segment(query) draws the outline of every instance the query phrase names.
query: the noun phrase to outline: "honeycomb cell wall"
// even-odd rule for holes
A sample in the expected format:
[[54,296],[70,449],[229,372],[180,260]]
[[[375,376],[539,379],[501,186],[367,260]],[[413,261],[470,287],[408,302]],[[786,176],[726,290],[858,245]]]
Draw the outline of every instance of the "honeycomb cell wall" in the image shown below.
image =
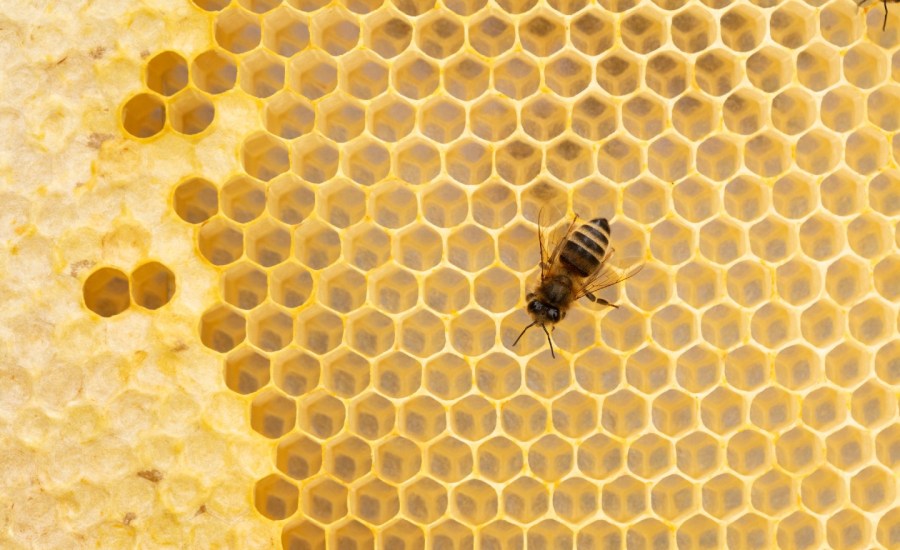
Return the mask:
[[[139,6],[83,5],[77,17],[23,6],[0,25],[0,51],[34,40],[39,54],[0,70],[22,110],[0,100],[0,124],[10,129],[2,225],[14,307],[2,317],[11,360],[1,368],[0,489],[18,497],[0,534],[3,547],[454,548],[735,548],[900,548],[900,393],[900,137],[900,8],[864,7],[847,0],[163,0]],[[552,331],[555,357],[537,328],[513,343],[530,320],[524,297],[540,277],[539,230],[558,237],[573,216],[610,219],[616,265],[643,265],[634,277],[599,294],[617,308],[579,302]],[[67,51],[37,23],[39,17],[84,44]],[[20,183],[45,166],[50,168],[46,184]]]

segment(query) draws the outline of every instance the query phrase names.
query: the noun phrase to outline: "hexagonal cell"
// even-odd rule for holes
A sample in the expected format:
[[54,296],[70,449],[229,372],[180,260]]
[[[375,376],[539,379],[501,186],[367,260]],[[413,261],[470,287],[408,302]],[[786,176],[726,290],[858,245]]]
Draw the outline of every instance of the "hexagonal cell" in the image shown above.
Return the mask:
[[858,469],[870,461],[872,457],[872,443],[873,434],[852,425],[848,425],[828,436],[825,441],[827,461],[835,467],[846,472]]
[[303,492],[302,502],[304,513],[314,519],[326,524],[334,522],[347,515],[347,487],[329,478],[320,478],[305,486]]
[[648,148],[648,167],[651,173],[666,181],[677,181],[687,175],[690,166],[694,164],[689,146],[674,133],[657,139]]
[[218,191],[215,185],[206,179],[198,177],[191,177],[178,184],[173,193],[173,208],[180,218],[188,223],[197,224],[205,222],[218,212]]
[[[781,516],[789,509],[796,496],[797,490],[791,477],[781,471],[773,469],[756,479],[753,483],[751,489],[751,503],[756,510],[768,516]],[[828,487],[826,482],[822,487]]]
[[122,123],[126,131],[134,137],[143,138],[151,137],[159,133],[165,125],[166,113],[166,107],[161,98],[154,94],[146,93],[139,93],[130,98],[122,107],[121,116]]
[[372,530],[361,522],[356,520],[349,520],[335,530],[335,539],[336,545],[340,548],[347,548],[351,549],[362,548],[373,548],[375,543],[375,535]]
[[704,50],[715,40],[716,25],[712,15],[706,10],[699,6],[692,6],[681,11],[673,17],[671,30],[672,40],[676,47],[686,53],[696,53]]
[[664,478],[655,484],[651,491],[651,505],[656,514],[670,521],[674,521],[694,511],[699,505],[694,487],[690,481],[676,473]]
[[451,95],[462,100],[474,100],[483,94],[489,86],[490,69],[481,59],[466,53],[460,53],[448,61],[443,71],[444,87]]
[[332,7],[316,14],[313,19],[313,42],[329,54],[333,56],[339,56],[349,51],[355,47],[359,40],[360,29],[356,16],[350,12],[339,7]]
[[341,343],[343,335],[343,322],[342,318],[318,304],[314,305],[302,311],[296,318],[295,328],[296,332],[296,342],[302,347],[320,355],[330,352]]
[[846,416],[848,410],[845,395],[830,387],[823,387],[815,390],[806,396],[803,401],[802,417],[805,424],[817,431],[824,432],[829,430],[842,422]]
[[814,18],[812,9],[798,2],[791,2],[780,7],[771,14],[769,20],[769,28],[771,39],[788,48],[796,49],[808,42],[815,32]]
[[687,87],[687,65],[685,60],[679,55],[673,52],[665,52],[654,56],[647,62],[645,77],[645,82],[648,87],[664,98],[673,99],[683,93]]
[[702,489],[702,499],[704,510],[714,517],[724,520],[734,516],[740,509],[745,508],[747,497],[743,481],[730,473],[725,473],[717,476],[705,482]]
[[468,43],[480,54],[487,57],[496,57],[510,49],[513,45],[515,40],[515,29],[512,21],[502,11],[489,9],[479,13],[468,25]]
[[360,477],[370,472],[372,468],[372,451],[368,443],[355,436],[350,436],[329,444],[325,451],[326,470],[340,480],[346,483],[351,483]]
[[871,355],[869,351],[850,341],[845,341],[829,351],[825,358],[825,373],[829,380],[842,387],[847,388],[855,386],[869,373],[871,366]]
[[624,448],[621,442],[604,434],[597,434],[583,441],[577,450],[577,464],[580,471],[589,477],[600,480],[606,480],[621,470],[624,464]]
[[289,344],[293,337],[293,321],[290,315],[284,312],[280,308],[270,305],[266,305],[253,311],[248,320],[248,332],[249,340],[256,346],[265,351],[271,352],[280,350]]
[[678,440],[676,444],[676,463],[680,471],[684,474],[695,479],[701,479],[707,477],[710,473],[719,469],[723,461],[723,453],[717,441],[708,433],[700,431],[694,431]]
[[420,357],[427,357],[441,350],[446,343],[446,328],[440,318],[426,310],[419,310],[401,320],[400,335],[403,348]]
[[540,85],[540,72],[538,67],[530,57],[520,53],[513,53],[496,63],[493,67],[493,85],[496,90],[514,99],[523,99],[535,93]]
[[621,21],[621,35],[624,45],[629,49],[639,54],[647,54],[657,50],[666,39],[666,26],[663,14],[651,9],[645,9],[628,14]]
[[300,225],[294,233],[293,237],[295,245],[294,250],[294,255],[302,264],[313,269],[322,269],[335,262],[340,255],[340,237],[331,227],[317,220],[311,220],[310,222]]
[[394,323],[390,318],[379,312],[370,309],[366,309],[356,314],[348,320],[348,327],[347,334],[350,346],[367,356],[372,357],[380,354],[394,345]]
[[[479,101],[472,106],[469,115],[469,126],[475,135],[489,141],[501,141],[510,136],[517,127],[517,119],[515,105],[508,100],[502,97],[491,95]],[[531,135],[541,134],[540,127],[531,123],[526,131]],[[526,114],[523,114],[523,124],[527,123],[524,119]],[[527,110],[528,116],[532,117]],[[527,122],[531,122],[530,117]]]
[[798,81],[807,88],[814,91],[820,91],[830,87],[838,81],[840,72],[840,56],[838,52],[823,44],[814,44],[799,53],[797,61],[798,73]]
[[[767,435],[754,429],[745,429],[732,436],[729,440],[726,455],[729,466],[736,472],[743,475],[753,475],[767,470],[772,464],[772,441]],[[780,441],[784,440],[783,436]]]
[[601,425],[613,434],[622,438],[637,433],[646,426],[648,419],[648,406],[643,397],[627,389],[623,389],[606,397],[602,405],[601,420]]
[[[288,150],[280,140],[266,133],[258,132],[246,138],[241,147],[241,157],[242,165],[246,173],[259,180],[268,181],[289,170],[291,165]],[[258,216],[264,206],[265,202],[265,194],[261,191],[253,196],[253,206],[260,206],[256,210]],[[223,209],[228,215],[226,196],[229,183],[223,189]],[[232,218],[245,223],[251,219],[242,219]],[[234,180],[244,180],[248,179],[240,176]]]
[[164,51],[151,58],[145,67],[145,78],[147,87],[151,90],[165,96],[170,96],[182,90],[188,84],[188,68],[187,61],[178,53],[171,51]]
[[557,482],[569,473],[573,465],[574,459],[573,449],[570,444],[555,434],[549,434],[543,436],[532,444],[528,453],[528,462],[530,470],[537,476],[547,482]]
[[837,46],[848,46],[861,35],[863,21],[857,16],[858,12],[855,6],[839,4],[830,4],[822,7],[819,16],[819,31],[824,39]]
[[407,53],[392,64],[392,81],[394,89],[402,95],[411,99],[422,99],[434,92],[440,82],[440,75],[439,68],[429,60],[414,53]]
[[765,123],[764,104],[763,95],[751,90],[743,89],[730,95],[723,104],[722,116],[726,127],[733,132],[745,135],[749,135],[758,131]]
[[338,78],[337,67],[332,57],[316,50],[308,50],[292,57],[287,67],[287,82],[289,86],[311,100],[318,99],[332,92],[337,85]]
[[400,408],[400,425],[403,433],[421,442],[429,441],[437,436],[446,429],[446,415],[442,404],[428,396],[418,396],[408,401]]
[[351,312],[362,306],[366,298],[366,283],[364,275],[359,271],[350,266],[342,265],[336,265],[322,274],[318,291],[320,302],[334,310],[343,313]]
[[394,427],[395,411],[391,402],[378,394],[370,393],[355,401],[351,406],[350,427],[356,433],[369,440],[379,439],[387,434]]
[[293,429],[297,415],[295,402],[274,390],[266,390],[255,397],[251,405],[250,422],[253,429],[265,437],[272,439],[277,439],[283,436]]
[[211,94],[218,94],[232,89],[236,83],[237,75],[237,68],[235,60],[230,54],[218,49],[212,49],[199,54],[192,62],[190,70],[191,81],[201,90]]
[[695,71],[694,75],[695,83],[705,92],[714,96],[723,96],[735,88],[741,78],[740,66],[732,54],[724,49],[712,49],[700,55],[695,62]]
[[322,466],[322,445],[303,435],[295,435],[281,441],[278,446],[275,460],[277,468],[284,473],[296,480],[303,480],[316,474]]
[[744,150],[744,163],[747,168],[758,175],[764,177],[778,176],[787,170],[791,163],[791,155],[790,146],[779,134],[764,131],[745,143]]
[[322,390],[317,390],[301,398],[299,402],[299,425],[302,430],[320,439],[326,439],[336,434],[343,428],[346,418],[346,411],[344,403],[339,399]]
[[202,225],[198,237],[198,247],[203,257],[215,266],[225,266],[239,259],[243,253],[243,234],[234,224],[222,218],[214,217]]
[[358,136],[365,128],[365,110],[362,104],[348,96],[342,95],[335,95],[327,98],[317,105],[317,129],[326,136],[339,143],[344,143]]
[[856,421],[862,425],[871,429],[878,428],[892,418],[896,412],[896,401],[882,384],[874,380],[869,380],[853,392],[851,399],[851,414]]
[[340,397],[349,398],[356,396],[366,389],[370,383],[370,372],[371,366],[369,360],[350,350],[342,349],[329,356],[324,362],[322,368],[323,386]]
[[[167,304],[172,298],[176,290],[175,277],[170,269],[158,262],[151,261],[141,265],[134,270],[131,275],[131,292],[132,298],[136,304],[147,309],[155,310]],[[108,296],[112,286],[109,282],[104,285]],[[87,298],[85,298],[87,304],[92,310],[97,311],[87,303]],[[86,288],[91,278],[85,281]]]
[[471,388],[472,371],[464,359],[453,354],[445,353],[429,360],[425,367],[425,384],[432,394],[442,399],[450,400],[455,399],[468,392]]
[[496,336],[496,325],[492,318],[479,310],[471,309],[462,313],[457,317],[451,320],[448,334],[450,342],[457,351],[466,355],[480,355],[488,351],[494,345]]
[[207,348],[222,353],[226,353],[230,351],[243,341],[246,336],[247,324],[242,315],[227,306],[219,305],[208,309],[200,319],[200,339]]
[[395,487],[379,479],[375,478],[354,489],[351,498],[351,511],[360,518],[375,525],[380,525],[385,523],[395,516],[399,511],[399,498]]
[[276,354],[272,366],[272,375],[277,386],[289,395],[296,396],[304,395],[319,384],[320,364],[316,358],[302,351],[295,349],[287,349],[282,353]]
[[599,55],[613,46],[612,22],[605,10],[589,9],[581,13],[573,19],[569,27],[570,39],[575,48],[585,54],[592,56]]
[[285,76],[285,68],[283,62],[277,57],[268,53],[267,50],[260,50],[250,54],[240,61],[240,85],[243,90],[254,97],[265,98],[272,96],[284,86]]
[[417,185],[432,181],[437,177],[441,169],[441,157],[439,152],[430,142],[414,135],[394,149],[393,161],[395,168],[395,172],[400,179],[411,184]]
[[601,496],[601,503],[604,514],[618,522],[628,523],[646,511],[648,507],[648,497],[649,487],[647,483],[628,475],[624,475],[604,485]]
[[609,93],[616,96],[626,95],[634,91],[640,84],[641,63],[637,58],[624,51],[616,51],[602,58],[598,63],[596,70],[596,80],[601,87]]
[[411,42],[413,28],[406,20],[390,12],[383,12],[379,11],[367,18],[363,31],[363,43],[383,58],[390,59],[406,51]]
[[277,177],[269,183],[267,191],[267,206],[269,214],[277,220],[289,225],[297,225],[306,219],[311,213],[315,206],[315,194],[310,186],[291,173],[287,173]]
[[521,450],[517,444],[503,436],[497,436],[480,444],[477,453],[477,464],[479,474],[494,482],[505,482],[521,472],[524,462]]
[[482,393],[495,399],[501,399],[509,396],[521,387],[522,377],[518,363],[511,356],[498,352],[494,352],[481,359],[477,364],[475,370],[475,377],[478,388]]
[[577,135],[590,140],[602,140],[615,131],[617,122],[616,106],[599,96],[589,94],[577,101],[572,108],[571,128]]
[[433,442],[428,448],[426,458],[429,474],[438,480],[446,483],[459,481],[471,474],[473,467],[472,453],[467,444],[455,438],[448,436]]
[[821,464],[824,457],[824,446],[820,438],[810,431],[802,427],[797,427],[786,432],[777,440],[775,454],[780,466],[791,473],[809,473],[816,465]]
[[448,504],[447,490],[445,486],[427,477],[423,477],[404,487],[401,494],[401,509],[403,514],[420,523],[427,524],[432,523],[445,514]]
[[420,50],[432,58],[443,59],[453,54],[462,47],[465,37],[465,29],[459,22],[458,18],[448,12],[441,10],[434,10],[425,18],[416,24],[416,42]]
[[552,499],[554,511],[567,522],[574,523],[579,523],[586,518],[591,516],[598,511],[599,501],[599,494],[597,486],[587,480],[579,478],[570,478],[563,481],[555,488]]
[[253,221],[263,213],[266,201],[265,188],[261,182],[245,176],[237,176],[225,183],[220,193],[220,202],[223,213],[231,219],[239,223],[247,223]]
[[630,471],[640,477],[647,479],[656,478],[673,466],[675,461],[674,448],[670,440],[653,433],[643,435],[630,444],[627,457],[627,464]]
[[571,548],[574,541],[574,535],[571,529],[559,521],[552,519],[546,519],[529,528],[527,534],[527,540],[530,548]]
[[546,408],[538,401],[528,395],[519,395],[501,405],[501,423],[506,434],[522,441],[530,440],[543,432],[547,424],[548,416]]
[[615,182],[621,183],[637,177],[641,172],[645,163],[641,147],[635,142],[623,135],[619,135],[605,142],[600,148],[597,160],[597,165],[600,173]]
[[246,244],[247,254],[249,258],[264,267],[273,267],[289,259],[291,246],[291,236],[287,228],[277,222],[266,219],[249,226],[246,236]]
[[471,395],[456,402],[450,410],[451,429],[458,435],[470,441],[476,441],[482,439],[494,431],[497,423],[497,417],[495,406],[483,397]]
[[308,19],[294,10],[282,6],[270,12],[263,18],[262,31],[262,42],[266,48],[283,57],[290,57],[300,52],[308,46],[310,37]]
[[887,61],[883,49],[871,43],[861,43],[850,48],[843,57],[843,73],[846,80],[855,87],[862,89],[866,89],[874,87],[883,82],[887,75]]
[[743,396],[725,387],[719,387],[704,397],[701,403],[701,420],[708,429],[720,435],[726,435],[736,430],[745,420],[747,409],[747,404]]
[[822,513],[827,513],[836,511],[846,499],[846,487],[844,482],[834,470],[826,465],[823,465],[802,480],[800,495],[804,505],[815,512]]
[[371,99],[381,94],[387,89],[389,76],[387,66],[374,55],[361,51],[348,54],[347,59],[342,60],[341,67],[342,88],[346,90],[353,96],[360,99]]
[[383,180],[389,175],[391,168],[391,159],[390,154],[385,144],[378,140],[363,137],[356,139],[344,149],[344,154],[342,160],[342,171],[355,182],[364,185],[373,185]]
[[765,33],[765,15],[759,10],[751,6],[738,5],[728,10],[721,17],[720,22],[722,29],[722,40],[727,47],[737,52],[746,52],[754,50],[760,43]]
[[642,393],[651,394],[665,386],[671,381],[673,368],[672,362],[666,354],[659,348],[653,345],[648,345],[630,356],[626,362],[626,379],[630,385]]
[[508,484],[503,488],[502,497],[504,514],[521,523],[530,523],[545,513],[549,507],[549,497],[546,485],[530,477],[523,476]]
[[624,127],[634,136],[641,139],[649,139],[661,133],[666,124],[666,111],[662,103],[649,94],[638,94],[625,102],[622,107],[622,119]]
[[83,286],[83,297],[85,306],[102,317],[112,317],[125,311],[130,306],[129,285],[129,279],[123,272],[114,268],[105,267],[96,270],[85,279]]
[[270,519],[277,520],[285,519],[293,515],[297,510],[299,502],[299,492],[296,486],[277,474],[272,474],[257,482],[254,491],[254,503],[257,510],[264,516]]
[[227,51],[237,54],[248,52],[253,49],[260,43],[261,35],[260,22],[256,16],[236,6],[220,12],[215,19],[215,38],[217,43]]
[[861,513],[855,510],[847,509],[839,512],[828,518],[826,525],[826,540],[832,548],[862,549],[871,544],[872,528],[868,519]]
[[[561,134],[565,129],[567,113],[564,104],[560,103],[549,96],[545,97],[541,96],[526,103],[522,108],[522,129],[530,136],[540,141],[549,141]],[[473,123],[483,124],[487,127],[494,128],[481,137],[488,139],[503,138],[512,133],[516,126],[515,111],[512,105],[500,99],[492,99],[491,103],[503,106],[503,115],[508,118],[508,124],[498,125],[496,121],[487,121],[482,113],[472,113],[471,118]],[[500,136],[496,135],[498,126],[510,126],[508,134],[504,129],[504,135]],[[490,113],[498,113],[498,108],[490,108]],[[485,104],[486,108],[491,104]]]
[[705,392],[718,383],[721,378],[722,370],[722,358],[720,354],[704,344],[700,344],[690,348],[678,357],[676,368],[676,380],[682,388],[695,393]]
[[400,264],[408,268],[419,271],[426,271],[431,269],[439,263],[443,253],[443,245],[441,237],[438,233],[425,224],[416,223],[406,228],[393,239],[394,247],[394,256]]
[[548,56],[561,49],[565,42],[565,23],[550,11],[539,11],[527,19],[521,21],[518,28],[520,41],[525,50],[539,57]]
[[[691,250],[696,247],[694,235],[689,226],[676,219],[665,219],[653,228],[650,235],[650,248],[655,258],[668,265],[677,265],[684,262],[690,258]],[[720,232],[730,227],[717,220],[706,224],[701,232],[700,246],[705,255],[714,261],[720,262],[721,258],[715,253],[723,249],[720,242],[712,242],[713,234],[716,239],[726,240],[732,237],[725,247],[737,248],[741,244],[740,240],[733,239],[733,231]],[[715,231],[711,231],[713,225],[717,226]],[[736,253],[732,250],[728,250],[732,254]],[[705,228],[710,226],[710,230]]]
[[561,53],[554,58],[545,66],[544,79],[547,86],[558,95],[565,97],[573,97],[581,92],[591,83],[592,69],[580,56],[570,53]]
[[315,119],[315,112],[311,103],[298,94],[290,91],[282,91],[273,96],[266,104],[263,118],[266,129],[277,136],[286,139],[293,139],[309,133],[313,130]]

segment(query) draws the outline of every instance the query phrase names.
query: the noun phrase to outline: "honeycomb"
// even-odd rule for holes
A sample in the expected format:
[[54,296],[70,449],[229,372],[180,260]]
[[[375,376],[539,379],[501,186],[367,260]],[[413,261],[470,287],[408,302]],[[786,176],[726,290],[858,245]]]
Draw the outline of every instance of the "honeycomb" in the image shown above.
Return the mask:
[[[11,61],[0,68],[2,137],[4,296],[0,410],[0,486],[16,500],[0,509],[3,548],[266,548],[305,549],[526,548],[900,548],[900,392],[900,117],[900,9],[862,8],[850,0],[338,0],[155,0],[141,3],[83,2],[77,12],[25,3],[0,14],[0,47]],[[512,344],[529,320],[523,298],[539,276],[538,224],[562,226],[573,215],[610,218],[617,256],[641,259],[642,271],[603,293],[618,309],[579,303],[554,330],[555,359],[539,330]]]

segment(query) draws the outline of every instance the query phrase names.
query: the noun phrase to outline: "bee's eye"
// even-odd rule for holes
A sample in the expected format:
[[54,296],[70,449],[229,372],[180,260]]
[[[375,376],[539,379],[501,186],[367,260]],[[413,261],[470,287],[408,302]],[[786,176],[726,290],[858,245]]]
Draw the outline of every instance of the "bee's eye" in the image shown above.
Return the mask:
[[536,300],[532,300],[528,305],[528,310],[533,313],[536,312],[540,311],[542,307],[541,303]]
[[560,313],[558,309],[554,308],[550,309],[548,309],[547,316],[550,320],[554,322],[558,321],[560,317]]

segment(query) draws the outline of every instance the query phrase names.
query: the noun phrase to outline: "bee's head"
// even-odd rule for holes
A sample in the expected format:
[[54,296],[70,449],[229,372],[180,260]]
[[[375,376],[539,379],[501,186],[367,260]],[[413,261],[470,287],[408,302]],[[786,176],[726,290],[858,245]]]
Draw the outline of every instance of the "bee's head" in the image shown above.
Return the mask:
[[527,309],[532,318],[539,324],[554,324],[561,320],[564,316],[558,308],[546,304],[536,299],[532,299],[528,304]]

